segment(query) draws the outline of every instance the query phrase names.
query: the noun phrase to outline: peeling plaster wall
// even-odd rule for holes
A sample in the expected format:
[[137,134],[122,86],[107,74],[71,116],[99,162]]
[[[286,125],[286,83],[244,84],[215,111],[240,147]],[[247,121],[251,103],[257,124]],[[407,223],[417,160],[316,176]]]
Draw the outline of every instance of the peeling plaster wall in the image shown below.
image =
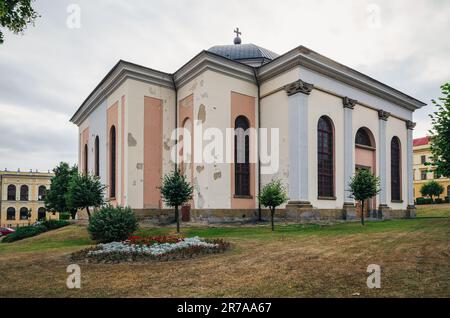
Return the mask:
[[[191,81],[179,88],[178,95],[179,102],[191,94],[194,96],[194,120],[200,120],[203,126],[203,130],[210,128],[218,128],[225,135],[227,128],[230,128],[231,114],[231,91],[255,97],[257,97],[257,88],[254,84],[223,75],[219,73],[211,71],[205,71]],[[230,164],[216,164],[194,163],[194,207],[197,209],[227,209],[231,208],[231,180],[230,176],[231,172]],[[257,183],[257,173],[253,176],[256,185]],[[257,118],[257,109],[255,104],[255,117]],[[203,147],[210,142],[204,142]]]
[[90,125],[89,148],[89,170],[94,172],[95,162],[95,139],[97,135],[99,138],[99,158],[100,170],[99,168],[100,179],[103,184],[107,184],[107,157],[108,155],[106,147],[106,143],[108,139],[106,124],[107,121],[106,116],[107,103],[105,99],[90,115],[89,118],[91,125]]
[[127,119],[126,141],[127,157],[126,169],[127,199],[127,204],[135,209],[144,209],[144,204],[143,200],[144,196],[144,102],[145,96],[162,100],[163,106],[163,138],[162,142],[163,146],[162,171],[163,175],[173,170],[174,166],[171,160],[171,148],[175,143],[170,140],[172,132],[175,127],[175,107],[174,103],[175,97],[175,92],[170,89],[134,80],[127,80],[128,86]]

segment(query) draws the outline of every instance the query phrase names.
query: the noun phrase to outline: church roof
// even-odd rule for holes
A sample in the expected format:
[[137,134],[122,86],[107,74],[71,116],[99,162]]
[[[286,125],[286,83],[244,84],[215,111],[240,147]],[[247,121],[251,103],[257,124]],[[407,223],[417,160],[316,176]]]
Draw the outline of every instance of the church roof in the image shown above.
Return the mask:
[[237,61],[248,60],[253,60],[257,59],[261,60],[265,63],[273,60],[279,56],[279,55],[267,49],[261,47],[254,44],[235,44],[233,45],[220,45],[211,47],[208,51],[215,54],[222,56],[229,59]]
[[418,138],[413,140],[413,145],[414,147],[428,145],[431,139],[429,136],[424,137]]

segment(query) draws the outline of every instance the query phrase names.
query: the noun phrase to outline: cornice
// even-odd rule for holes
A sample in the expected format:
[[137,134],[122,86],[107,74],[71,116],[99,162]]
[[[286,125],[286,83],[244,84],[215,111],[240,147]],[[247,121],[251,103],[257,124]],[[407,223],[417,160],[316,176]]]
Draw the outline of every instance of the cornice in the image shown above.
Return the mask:
[[371,94],[390,101],[397,105],[412,111],[420,108],[426,104],[418,100],[363,74],[323,56],[305,47],[301,46],[292,50],[272,61],[258,68],[258,75],[261,82],[266,81],[288,70],[297,66],[301,66],[359,89]]
[[309,83],[307,83],[301,80],[298,80],[285,86],[284,89],[289,97],[298,93],[302,93],[308,95],[309,95],[314,87],[314,85]]

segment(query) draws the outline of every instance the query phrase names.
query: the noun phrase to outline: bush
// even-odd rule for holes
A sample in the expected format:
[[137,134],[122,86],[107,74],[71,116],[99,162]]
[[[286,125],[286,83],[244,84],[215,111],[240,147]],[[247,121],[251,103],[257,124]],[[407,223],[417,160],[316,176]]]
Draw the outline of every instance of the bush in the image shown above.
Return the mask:
[[120,207],[107,206],[102,208],[96,213],[92,217],[89,223],[88,229],[91,239],[101,243],[106,243],[122,241],[126,240],[131,234],[137,230],[138,224],[136,217],[129,207],[124,208]]
[[445,197],[445,201],[446,203],[450,203],[450,196],[446,196],[448,197]]
[[41,222],[42,227],[43,226],[49,231],[64,227],[69,225],[70,224],[68,221],[60,220],[49,220]]
[[28,226],[20,228],[17,229],[15,233],[10,234],[3,239],[1,243],[10,243],[24,239],[38,235],[47,231],[46,227],[42,225],[39,225],[35,226]]
[[435,200],[435,204],[440,204],[444,203],[443,199],[442,198],[438,198],[436,199]]
[[430,198],[424,198],[420,197],[422,198],[417,198],[416,200],[416,204],[419,205],[423,205],[432,204],[433,202],[434,201]]
[[59,220],[70,220],[71,216],[71,214],[69,213],[60,213],[59,218]]

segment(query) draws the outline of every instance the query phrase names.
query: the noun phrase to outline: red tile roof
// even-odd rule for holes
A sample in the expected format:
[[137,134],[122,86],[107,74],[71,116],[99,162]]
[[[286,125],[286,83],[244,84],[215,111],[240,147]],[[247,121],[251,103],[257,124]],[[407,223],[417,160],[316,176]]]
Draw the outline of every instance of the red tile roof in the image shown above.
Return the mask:
[[430,141],[430,137],[428,136],[426,137],[418,138],[413,140],[413,145],[414,147],[418,146],[422,146],[427,145]]

